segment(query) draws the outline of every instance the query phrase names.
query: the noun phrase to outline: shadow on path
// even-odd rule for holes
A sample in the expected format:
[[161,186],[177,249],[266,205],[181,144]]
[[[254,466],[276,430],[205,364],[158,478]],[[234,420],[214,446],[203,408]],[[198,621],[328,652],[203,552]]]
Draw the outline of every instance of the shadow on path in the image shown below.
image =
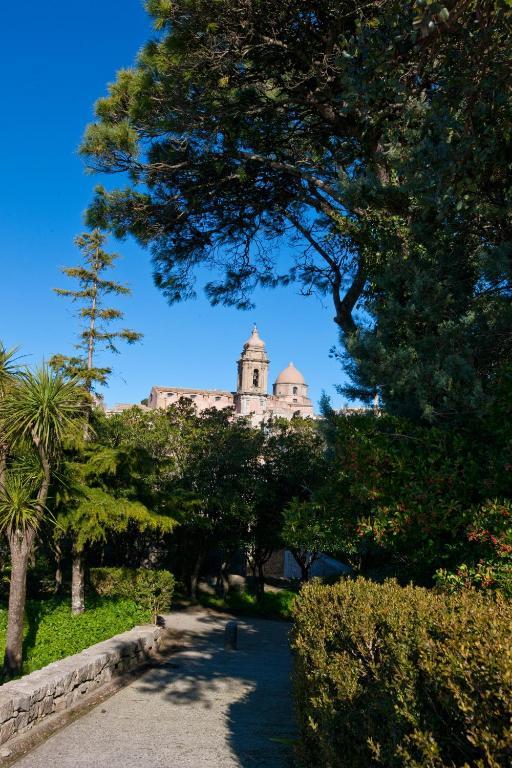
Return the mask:
[[17,768],[46,768],[53,765],[63,768],[218,768],[289,768],[292,764],[292,750],[290,743],[294,735],[294,726],[290,685],[291,657],[288,641],[290,625],[284,622],[252,618],[239,621],[239,650],[224,651],[224,626],[231,616],[200,610],[173,613],[166,618],[166,626],[173,628],[167,641],[169,654],[163,653],[160,660],[133,682],[51,737],[16,763]]
[[[225,651],[223,647],[225,622],[231,617],[203,614],[198,616],[192,631],[177,635],[176,641],[187,645],[160,666],[149,671],[135,685],[140,694],[162,696],[173,705],[183,708],[182,717],[185,723],[188,719],[185,710],[190,709],[193,717],[197,718],[198,746],[203,736],[216,736],[208,733],[209,727],[216,728],[222,718],[226,738],[234,760],[233,764],[245,768],[284,768],[292,765],[292,744],[294,736],[294,726],[290,679],[291,673],[291,657],[288,638],[290,625],[284,622],[261,619],[239,620],[238,651]],[[213,708],[219,717],[204,717]],[[204,762],[209,765],[221,767],[221,763]],[[201,722],[204,730],[201,734]]]

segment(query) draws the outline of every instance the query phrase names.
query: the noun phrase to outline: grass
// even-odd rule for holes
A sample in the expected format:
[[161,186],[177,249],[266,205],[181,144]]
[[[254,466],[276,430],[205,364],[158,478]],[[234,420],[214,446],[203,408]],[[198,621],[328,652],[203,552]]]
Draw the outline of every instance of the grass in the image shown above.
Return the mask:
[[[28,674],[52,662],[79,652],[96,643],[128,630],[139,624],[147,623],[151,620],[149,614],[138,607],[134,601],[124,598],[102,597],[91,596],[87,601],[87,609],[84,614],[77,616],[71,615],[69,598],[53,598],[27,601],[24,632],[23,655],[23,674]],[[3,658],[7,621],[7,610],[5,606],[0,606],[0,652]]]
[[200,594],[199,601],[202,605],[219,610],[225,610],[235,613],[287,620],[291,620],[291,612],[293,603],[297,596],[295,592],[287,590],[265,592],[261,601],[257,602],[255,596],[247,592],[232,592],[224,598],[220,598],[204,593]]

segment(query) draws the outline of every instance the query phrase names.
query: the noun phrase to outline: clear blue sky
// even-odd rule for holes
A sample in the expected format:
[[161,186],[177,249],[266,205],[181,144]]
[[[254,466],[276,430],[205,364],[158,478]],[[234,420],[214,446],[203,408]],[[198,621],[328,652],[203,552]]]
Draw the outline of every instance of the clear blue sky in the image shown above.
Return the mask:
[[[0,54],[1,107],[0,136],[2,151],[0,202],[0,249],[1,267],[0,338],[7,346],[20,345],[28,360],[34,363],[57,352],[71,354],[77,325],[69,302],[52,294],[52,288],[67,283],[58,268],[78,261],[72,238],[83,230],[83,213],[100,178],[87,176],[76,150],[86,124],[92,119],[94,101],[103,94],[118,69],[128,66],[150,34],[150,21],[143,10],[141,0],[89,0],[85,3],[56,0],[50,3],[32,0],[19,4],[7,3],[3,9]],[[293,288],[257,293],[255,311],[247,312],[210,306],[204,298],[170,308],[152,283],[150,257],[133,242],[115,243],[110,239],[110,248],[122,254],[115,278],[130,285],[134,297],[118,301],[126,313],[126,325],[144,333],[143,343],[122,349],[122,354],[110,361],[115,371],[105,392],[106,402],[137,402],[148,394],[152,385],[234,389],[235,383],[235,362],[255,321],[271,357],[271,381],[292,360],[305,376],[315,403],[324,388],[336,404],[342,404],[333,387],[344,379],[338,362],[329,358],[329,349],[338,342],[331,305],[314,298],[305,299]]]

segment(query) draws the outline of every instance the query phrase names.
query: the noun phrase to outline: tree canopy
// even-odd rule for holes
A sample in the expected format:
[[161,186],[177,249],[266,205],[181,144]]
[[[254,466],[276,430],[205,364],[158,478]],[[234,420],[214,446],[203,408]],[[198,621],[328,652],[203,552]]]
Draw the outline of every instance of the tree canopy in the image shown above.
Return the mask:
[[[154,19],[155,35],[140,53],[135,67],[120,72],[107,97],[96,103],[97,121],[88,128],[81,150],[91,168],[105,173],[128,173],[128,187],[109,191],[99,187],[88,214],[90,223],[110,228],[121,237],[130,232],[153,251],[156,283],[172,302],[193,296],[196,268],[206,264],[214,273],[205,288],[211,300],[248,308],[255,285],[273,286],[298,281],[304,293],[318,292],[331,296],[355,383],[350,393],[369,398],[378,390],[390,407],[430,418],[455,410],[460,399],[477,408],[490,373],[510,345],[510,134],[512,126],[509,91],[511,8],[504,0],[452,0],[446,3],[390,0],[366,3],[245,0],[216,2],[151,0],[146,6]],[[284,252],[275,246],[287,242],[291,247]]]

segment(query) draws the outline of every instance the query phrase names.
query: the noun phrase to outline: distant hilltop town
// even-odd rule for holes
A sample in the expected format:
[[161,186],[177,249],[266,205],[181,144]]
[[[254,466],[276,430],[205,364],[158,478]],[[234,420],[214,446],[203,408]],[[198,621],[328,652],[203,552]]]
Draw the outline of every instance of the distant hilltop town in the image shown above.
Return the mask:
[[[193,388],[152,386],[147,402],[147,409],[161,409],[176,403],[182,398],[188,398],[193,402],[198,412],[211,408],[220,409],[232,407],[237,415],[248,417],[255,426],[271,417],[282,417],[290,419],[295,415],[306,417],[313,417],[313,406],[308,394],[308,387],[302,374],[291,362],[277,377],[273,385],[273,394],[268,394],[268,376],[269,360],[264,342],[260,337],[255,325],[251,335],[244,345],[238,364],[237,391],[207,390]],[[108,413],[117,413],[133,406],[130,404],[120,404],[106,411]]]

